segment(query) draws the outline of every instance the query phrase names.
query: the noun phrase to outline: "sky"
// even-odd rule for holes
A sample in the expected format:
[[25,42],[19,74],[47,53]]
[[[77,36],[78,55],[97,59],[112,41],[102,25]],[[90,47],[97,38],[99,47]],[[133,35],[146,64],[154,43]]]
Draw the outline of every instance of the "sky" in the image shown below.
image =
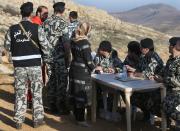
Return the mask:
[[175,7],[180,10],[180,0],[73,0],[77,3],[90,6],[94,6],[101,9],[105,10],[109,12],[110,12],[127,11],[128,10],[144,5],[148,4],[157,3],[162,3],[171,5]]

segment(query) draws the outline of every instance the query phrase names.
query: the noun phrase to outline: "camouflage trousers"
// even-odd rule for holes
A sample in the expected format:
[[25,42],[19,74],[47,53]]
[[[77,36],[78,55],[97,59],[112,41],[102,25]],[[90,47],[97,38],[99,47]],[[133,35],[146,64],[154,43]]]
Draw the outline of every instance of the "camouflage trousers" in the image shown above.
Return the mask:
[[163,102],[163,108],[168,117],[169,117],[175,120],[180,120],[180,92],[176,93],[178,92],[171,93],[173,92],[169,93],[167,91],[167,95]]
[[65,62],[61,61],[63,62],[48,64],[47,67],[48,71],[47,72],[49,80],[48,81],[47,85],[48,91],[47,95],[48,99],[48,101],[50,108],[53,106],[53,108],[57,108],[59,112],[60,111],[63,111],[67,109],[67,92],[68,76],[68,72],[65,66]]
[[33,102],[33,121],[37,121],[44,118],[44,112],[42,100],[42,86],[43,88],[41,68],[40,66],[35,66],[33,67],[16,67],[15,70],[15,107],[14,109],[15,113],[14,120],[19,123],[20,123],[24,122],[25,118],[25,115],[27,107],[27,96],[28,84],[28,80],[32,81],[31,82],[32,104]]
[[144,113],[149,113],[160,116],[161,115],[161,111],[160,109],[162,108],[161,103],[161,99],[160,90],[158,89],[159,90],[155,90],[147,92],[137,92],[132,95],[131,100],[132,105],[135,106],[139,107]]

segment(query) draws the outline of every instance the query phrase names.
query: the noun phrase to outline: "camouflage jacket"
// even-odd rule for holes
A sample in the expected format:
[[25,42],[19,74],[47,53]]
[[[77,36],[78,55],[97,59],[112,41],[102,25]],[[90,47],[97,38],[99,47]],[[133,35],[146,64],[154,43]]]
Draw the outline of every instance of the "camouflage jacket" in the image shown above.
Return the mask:
[[119,56],[114,56],[113,54],[113,50],[112,52],[108,58],[106,58],[97,54],[94,59],[94,64],[97,66],[101,66],[103,68],[103,72],[106,73],[108,73],[108,68],[112,68],[116,70],[115,71],[116,73],[121,72],[122,72],[123,67],[123,63],[122,62],[118,57]]
[[68,25],[68,24],[62,17],[55,15],[53,15],[47,19],[43,24],[43,27],[46,34],[46,36],[50,44],[50,49],[49,62],[57,62],[61,61],[62,57],[64,60],[65,50],[64,52],[65,48],[63,47],[65,47],[69,40]]
[[79,24],[79,21],[77,20],[74,21],[69,23],[68,29],[69,31],[69,37],[70,39],[75,37],[75,31],[77,28]]
[[177,91],[180,90],[180,56],[178,57],[172,58],[174,57],[170,56],[169,60],[168,60],[166,65],[164,69],[164,75],[163,73],[164,82],[167,87],[167,91],[171,91],[173,90]]
[[141,56],[139,65],[138,66],[137,71],[142,72],[145,78],[146,77],[153,76],[153,75],[161,73],[161,72],[163,68],[163,62],[162,60],[156,52],[153,52],[150,56],[150,57],[145,56]]

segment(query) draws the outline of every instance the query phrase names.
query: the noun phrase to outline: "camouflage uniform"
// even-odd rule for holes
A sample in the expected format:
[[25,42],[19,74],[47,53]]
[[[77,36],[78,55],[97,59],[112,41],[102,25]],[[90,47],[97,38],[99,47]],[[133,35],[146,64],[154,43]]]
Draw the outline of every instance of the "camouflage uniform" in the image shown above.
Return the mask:
[[[27,81],[30,80],[31,82],[31,90],[33,97],[33,121],[35,121],[42,120],[44,117],[44,112],[42,100],[42,86],[43,88],[41,72],[41,67],[39,64],[39,66],[19,67],[15,67],[15,71],[14,75],[15,79],[15,107],[14,109],[15,113],[14,120],[19,123],[20,123],[24,122],[27,105],[27,95],[28,85]],[[45,62],[48,55],[48,42],[45,36],[44,32],[41,27],[38,27],[38,35],[39,45],[42,47],[41,50],[42,51],[44,55],[42,56]],[[9,29],[6,35],[4,45],[6,50],[12,52],[12,37]],[[28,20],[23,20],[24,22]]]
[[[112,68],[114,69],[116,73],[122,72],[123,66],[123,64],[119,58],[118,59],[117,52],[114,50],[113,49],[109,57],[108,58],[104,58],[104,57],[99,55],[99,54],[96,55],[94,59],[94,62],[96,66],[101,66],[103,68],[103,72],[105,73],[109,73],[108,70],[108,68]],[[100,87],[104,87],[104,85],[98,84],[97,87],[97,105],[98,111],[100,111],[99,109],[104,107],[103,104],[102,92],[102,88]],[[108,107],[108,110],[111,111],[112,111],[113,103],[113,95],[110,93],[109,92],[107,100],[108,104],[107,103]]]
[[54,15],[51,16],[51,17],[46,20],[43,24],[43,25],[47,38],[49,41],[51,47],[50,48],[50,53],[49,62],[47,66],[48,68],[48,74],[49,80],[47,84],[48,90],[48,98],[50,106],[55,109],[56,108],[58,108],[58,111],[60,111],[64,110],[66,105],[65,103],[66,99],[67,81],[67,77],[68,75],[65,58],[65,50],[64,46],[67,46],[64,44],[68,43],[69,38],[68,29],[68,24],[62,17]]
[[167,62],[164,72],[164,77],[163,75],[165,85],[167,89],[167,95],[163,103],[163,108],[165,111],[168,117],[170,117],[175,120],[180,120],[180,56],[173,58],[171,55],[169,59]]
[[31,91],[34,99],[33,100],[33,121],[37,121],[43,119],[44,117],[44,112],[42,100],[42,76],[41,67],[39,66],[35,67],[16,67],[15,70],[15,92],[16,96],[15,107],[15,113],[14,120],[20,123],[24,122],[25,119],[24,114],[26,113],[27,103],[27,95],[28,85],[27,80],[30,80],[31,82]]
[[137,71],[142,72],[145,78],[148,78],[150,76],[154,76],[152,75],[158,74],[160,73],[163,67],[163,62],[162,60],[157,53],[153,52],[150,57],[151,58],[149,58],[145,56],[141,56],[139,65],[138,66]]
[[[156,91],[147,92],[137,93],[139,92],[134,93],[131,98],[132,102],[132,105],[134,105],[140,108],[144,111],[145,115],[148,115],[150,113],[148,112],[154,113],[154,111],[153,107],[156,105],[160,108],[158,105],[159,105],[160,101],[161,100],[159,96],[160,96],[160,90],[154,90]],[[147,78],[150,76],[152,76],[158,74],[162,71],[163,67],[163,63],[162,59],[158,56],[158,54],[154,52],[151,56],[150,58],[145,57],[147,56],[143,56],[140,58],[140,62],[138,67],[137,70],[143,73],[144,77]],[[148,114],[146,114],[147,112]]]
[[75,36],[75,31],[77,28],[79,24],[79,21],[77,20],[72,21],[74,22],[70,22],[68,27],[69,31],[69,38],[74,38]]
[[103,68],[103,72],[106,73],[108,73],[108,68],[112,68],[115,69],[116,74],[117,73],[122,71],[123,65],[123,64],[120,59],[116,56],[113,54],[117,51],[113,50],[108,58],[104,58],[104,57],[97,54],[94,59],[94,62],[96,66],[101,66]]

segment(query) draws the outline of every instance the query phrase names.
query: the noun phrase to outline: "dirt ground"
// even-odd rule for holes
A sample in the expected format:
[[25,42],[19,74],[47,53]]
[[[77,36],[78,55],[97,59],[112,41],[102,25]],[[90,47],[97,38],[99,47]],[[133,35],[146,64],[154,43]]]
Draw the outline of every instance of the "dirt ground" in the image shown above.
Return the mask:
[[[122,120],[118,122],[110,122],[105,120],[99,119],[98,119],[96,123],[90,123],[92,124],[91,128],[86,128],[77,126],[75,123],[73,116],[58,116],[52,115],[46,112],[45,117],[46,125],[43,126],[35,129],[31,127],[33,126],[32,125],[31,110],[27,110],[25,124],[24,122],[22,131],[126,131],[126,127],[125,112],[121,114],[122,116]],[[0,85],[0,131],[17,131],[14,127],[13,117],[14,97],[14,87],[10,85]],[[159,131],[158,125],[154,126],[151,126],[150,124],[140,121],[136,120],[135,122],[132,122],[132,131]]]

